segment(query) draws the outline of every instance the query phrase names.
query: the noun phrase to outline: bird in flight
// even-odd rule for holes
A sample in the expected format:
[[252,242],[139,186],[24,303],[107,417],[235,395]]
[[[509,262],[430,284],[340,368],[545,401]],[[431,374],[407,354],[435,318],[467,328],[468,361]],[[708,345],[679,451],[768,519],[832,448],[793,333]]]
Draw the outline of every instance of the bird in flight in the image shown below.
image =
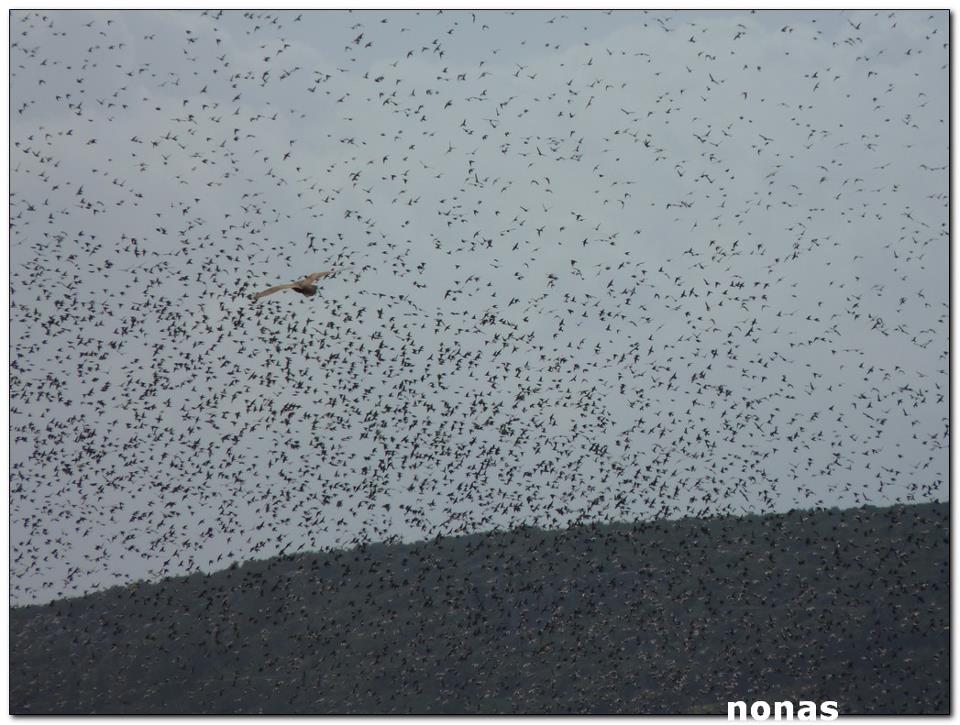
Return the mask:
[[312,273],[294,282],[286,284],[276,285],[254,295],[252,299],[256,300],[279,291],[286,289],[291,289],[305,296],[314,296],[318,290],[315,281],[333,275],[337,270],[333,269],[325,271]]

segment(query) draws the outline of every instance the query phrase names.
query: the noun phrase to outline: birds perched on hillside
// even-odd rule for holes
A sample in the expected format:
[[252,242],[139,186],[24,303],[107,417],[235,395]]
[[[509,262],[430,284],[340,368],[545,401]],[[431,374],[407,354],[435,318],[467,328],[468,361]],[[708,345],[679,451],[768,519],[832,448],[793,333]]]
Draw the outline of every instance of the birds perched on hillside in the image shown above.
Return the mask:
[[305,296],[314,296],[317,291],[316,281],[333,275],[337,270],[328,270],[326,271],[311,273],[296,281],[291,283],[273,286],[265,290],[253,295],[253,299],[257,300],[265,296],[287,289],[291,289],[296,292]]

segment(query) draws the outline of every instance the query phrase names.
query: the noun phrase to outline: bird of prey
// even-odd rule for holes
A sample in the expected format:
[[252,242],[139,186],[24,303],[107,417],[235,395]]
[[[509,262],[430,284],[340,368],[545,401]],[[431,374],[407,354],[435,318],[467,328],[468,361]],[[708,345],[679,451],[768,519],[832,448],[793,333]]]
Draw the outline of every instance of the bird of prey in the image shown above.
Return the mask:
[[316,294],[317,290],[316,281],[332,275],[338,270],[333,269],[310,274],[294,282],[287,284],[276,285],[254,295],[253,299],[257,300],[263,297],[285,289],[291,289],[305,296],[312,296]]

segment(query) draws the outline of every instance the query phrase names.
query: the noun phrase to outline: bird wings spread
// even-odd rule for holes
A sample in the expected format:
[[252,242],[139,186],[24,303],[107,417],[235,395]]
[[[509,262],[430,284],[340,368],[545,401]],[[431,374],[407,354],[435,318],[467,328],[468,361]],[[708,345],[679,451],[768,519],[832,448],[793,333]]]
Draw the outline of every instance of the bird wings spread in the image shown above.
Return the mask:
[[298,284],[311,284],[320,279],[333,275],[336,270],[328,270],[326,271],[318,272],[310,274],[298,281]]
[[262,297],[266,296],[285,289],[290,289],[296,287],[298,283],[288,283],[290,284],[285,284],[273,286],[265,290],[254,295],[254,299],[258,299]]
[[291,289],[299,287],[312,285],[317,280],[333,275],[338,270],[332,269],[325,271],[317,272],[307,275],[301,279],[289,284],[276,285],[254,295],[254,299],[259,299],[263,297],[285,289]]

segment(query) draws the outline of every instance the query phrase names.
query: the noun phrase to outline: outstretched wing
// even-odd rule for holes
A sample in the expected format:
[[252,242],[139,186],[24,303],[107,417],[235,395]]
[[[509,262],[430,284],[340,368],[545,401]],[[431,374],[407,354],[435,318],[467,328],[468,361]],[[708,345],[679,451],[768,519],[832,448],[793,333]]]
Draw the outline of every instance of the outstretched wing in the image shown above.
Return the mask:
[[326,271],[318,272],[310,274],[299,280],[297,284],[311,284],[320,279],[333,275],[337,270],[332,269]]
[[274,286],[254,295],[254,299],[259,299],[263,297],[285,289],[290,289],[308,287],[318,280],[324,278],[332,276],[338,269],[330,269],[332,270],[323,271],[310,274],[299,280],[292,283]]
[[269,288],[265,290],[254,295],[254,299],[259,299],[263,297],[285,289],[290,289],[296,287],[298,283],[288,283],[290,284],[277,285]]

